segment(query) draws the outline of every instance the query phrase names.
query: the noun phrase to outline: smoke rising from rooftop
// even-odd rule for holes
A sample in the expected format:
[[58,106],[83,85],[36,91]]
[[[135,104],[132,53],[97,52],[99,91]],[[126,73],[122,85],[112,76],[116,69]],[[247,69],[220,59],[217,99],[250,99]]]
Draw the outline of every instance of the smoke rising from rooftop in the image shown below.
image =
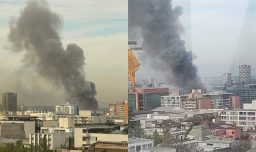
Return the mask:
[[203,86],[199,79],[197,73],[197,69],[192,62],[192,53],[187,51],[185,47],[185,42],[181,40],[180,35],[183,30],[182,26],[179,20],[179,17],[182,13],[182,7],[177,7],[173,8],[171,0],[129,0],[129,39],[142,38],[143,42],[144,57],[149,60],[153,68],[160,72],[159,74],[164,76],[169,84],[173,85],[173,84],[181,88],[188,90],[195,88],[202,88]]
[[56,85],[64,87],[67,94],[68,94],[70,102],[77,104],[83,109],[87,109],[97,107],[97,102],[95,98],[96,93],[95,84],[85,80],[85,73],[84,71],[85,59],[82,48],[75,44],[68,44],[66,50],[63,46],[59,34],[62,23],[61,18],[55,13],[51,11],[45,1],[29,1],[25,7],[21,12],[17,20],[12,20],[10,24],[10,29],[8,37],[15,51],[25,51],[23,62],[25,66],[32,68],[42,76]]

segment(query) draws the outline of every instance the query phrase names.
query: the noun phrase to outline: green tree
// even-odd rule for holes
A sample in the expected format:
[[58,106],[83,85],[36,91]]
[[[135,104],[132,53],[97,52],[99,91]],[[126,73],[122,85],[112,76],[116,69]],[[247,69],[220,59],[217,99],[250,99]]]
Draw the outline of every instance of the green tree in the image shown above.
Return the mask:
[[156,130],[155,130],[153,134],[154,144],[155,145],[157,145],[163,142],[163,140],[161,136],[160,136]]
[[46,143],[45,142],[41,142],[43,143],[38,146],[30,145],[24,145],[21,140],[19,140],[14,144],[15,143],[10,143],[5,145],[1,145],[0,148],[0,152],[53,152],[53,150],[50,150]]

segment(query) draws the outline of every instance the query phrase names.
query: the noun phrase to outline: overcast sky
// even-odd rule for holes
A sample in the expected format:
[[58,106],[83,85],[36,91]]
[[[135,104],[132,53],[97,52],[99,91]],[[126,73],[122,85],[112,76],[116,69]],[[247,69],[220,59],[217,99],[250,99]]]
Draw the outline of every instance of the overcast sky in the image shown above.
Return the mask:
[[[95,83],[98,94],[96,97],[99,101],[99,106],[102,107],[114,102],[127,100],[127,46],[128,36],[127,32],[128,28],[128,4],[127,0],[69,0],[55,0],[49,2],[50,9],[60,15],[63,20],[63,28],[60,32],[64,45],[71,43],[75,43],[84,49],[84,53],[86,58],[86,64],[85,68],[86,74],[86,79]],[[17,18],[21,9],[25,6],[27,0],[0,0],[0,62],[0,92],[11,91],[18,92],[18,99],[19,103],[27,104],[40,105],[64,103],[66,95],[62,88],[58,88],[50,84],[30,69],[25,68],[21,62],[23,57],[22,53],[15,53],[7,49],[9,44],[7,38],[9,21],[13,18]]]
[[[180,18],[184,28],[184,32],[182,37],[186,42],[187,49],[192,51],[195,57],[194,62],[198,68],[199,74],[201,77],[216,76],[220,76],[225,72],[231,72],[236,75],[238,74],[238,64],[248,64],[252,65],[252,73],[255,74],[256,70],[255,66],[256,62],[255,58],[256,54],[256,0],[173,0],[173,5],[183,7],[183,13]],[[149,77],[158,77],[158,74],[153,72],[149,72],[147,65],[141,65],[141,69],[137,73],[140,78]]]

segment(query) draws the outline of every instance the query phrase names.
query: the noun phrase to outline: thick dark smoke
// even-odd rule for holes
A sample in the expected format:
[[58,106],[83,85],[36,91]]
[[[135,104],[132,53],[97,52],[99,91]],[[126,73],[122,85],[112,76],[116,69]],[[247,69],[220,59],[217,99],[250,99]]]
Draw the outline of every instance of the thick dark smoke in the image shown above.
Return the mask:
[[192,53],[187,51],[186,50],[183,39],[181,41],[180,35],[183,29],[179,20],[179,16],[183,13],[181,7],[177,7],[173,8],[170,0],[129,0],[129,39],[132,40],[138,38],[138,34],[143,40],[143,47],[145,58],[149,60],[153,68],[161,72],[158,74],[164,75],[169,84],[173,85],[173,84],[183,89],[188,90],[195,88],[201,88],[203,87],[201,83],[197,74],[197,70],[192,61]]
[[51,11],[45,1],[31,1],[27,3],[26,7],[22,10],[18,19],[11,22],[9,34],[9,39],[15,50],[20,51],[25,50],[24,60],[24,64],[33,68],[42,76],[53,82],[57,85],[63,85],[69,97],[69,101],[73,103],[79,104],[80,108],[87,109],[97,107],[97,102],[95,98],[96,92],[94,83],[85,80],[84,66],[85,62],[84,61],[85,59],[82,48],[81,48],[75,44],[68,44],[66,49],[63,48],[60,37],[58,32],[61,27],[62,23],[60,17],[55,13]]

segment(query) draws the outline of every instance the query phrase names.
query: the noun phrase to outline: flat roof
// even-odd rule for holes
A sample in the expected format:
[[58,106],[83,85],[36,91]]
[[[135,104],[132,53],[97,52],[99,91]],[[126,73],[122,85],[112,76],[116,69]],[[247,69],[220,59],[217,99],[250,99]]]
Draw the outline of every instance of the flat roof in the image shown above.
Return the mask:
[[153,143],[153,139],[142,138],[132,137],[130,138],[128,138],[128,140],[129,144],[143,142],[148,142],[152,141]]
[[110,128],[114,128],[119,126],[115,126],[103,125],[77,125],[79,126],[75,126],[75,130],[76,128],[89,129],[99,129]]

